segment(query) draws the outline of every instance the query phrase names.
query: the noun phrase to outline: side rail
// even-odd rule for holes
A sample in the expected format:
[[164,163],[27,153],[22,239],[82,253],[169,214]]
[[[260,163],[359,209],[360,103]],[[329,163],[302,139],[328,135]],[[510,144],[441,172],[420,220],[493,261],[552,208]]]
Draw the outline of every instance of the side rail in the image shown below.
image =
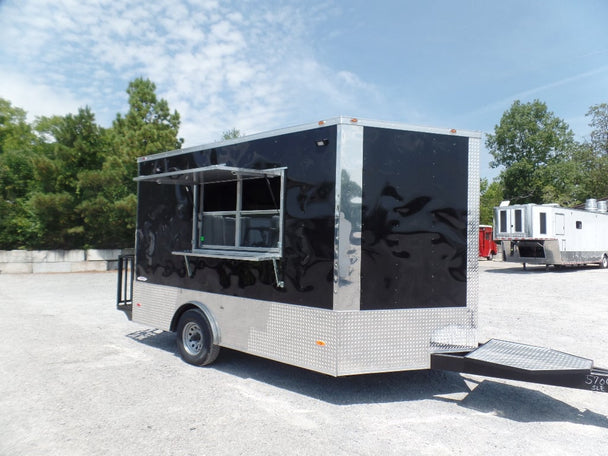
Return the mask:
[[118,257],[117,298],[116,305],[117,309],[123,311],[130,320],[132,316],[133,291],[134,273],[134,254],[123,254]]

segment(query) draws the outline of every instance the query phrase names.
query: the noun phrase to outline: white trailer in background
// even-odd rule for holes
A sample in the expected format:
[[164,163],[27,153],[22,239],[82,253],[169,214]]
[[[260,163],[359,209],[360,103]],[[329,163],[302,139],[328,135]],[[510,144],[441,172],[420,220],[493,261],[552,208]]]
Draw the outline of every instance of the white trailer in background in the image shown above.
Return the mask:
[[608,214],[605,201],[588,200],[584,209],[563,208],[555,204],[536,205],[538,204],[509,205],[504,203],[494,209],[494,236],[497,241],[502,241],[503,257],[505,261],[527,264],[539,264],[560,266],[569,265],[599,264],[601,268],[608,268]]

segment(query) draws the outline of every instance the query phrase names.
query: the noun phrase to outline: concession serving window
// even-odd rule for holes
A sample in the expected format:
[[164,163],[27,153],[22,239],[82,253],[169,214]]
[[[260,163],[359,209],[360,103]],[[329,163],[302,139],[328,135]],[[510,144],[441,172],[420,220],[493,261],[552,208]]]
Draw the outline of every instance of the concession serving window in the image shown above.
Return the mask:
[[279,284],[276,261],[282,257],[284,190],[285,168],[274,168],[261,170],[233,167],[222,164],[186,170],[181,170],[136,177],[135,181],[165,184],[191,186],[193,197],[192,232],[192,249],[185,251],[173,251],[173,255],[183,255],[190,276],[190,268],[188,257],[207,257],[251,261],[273,260],[278,286]]

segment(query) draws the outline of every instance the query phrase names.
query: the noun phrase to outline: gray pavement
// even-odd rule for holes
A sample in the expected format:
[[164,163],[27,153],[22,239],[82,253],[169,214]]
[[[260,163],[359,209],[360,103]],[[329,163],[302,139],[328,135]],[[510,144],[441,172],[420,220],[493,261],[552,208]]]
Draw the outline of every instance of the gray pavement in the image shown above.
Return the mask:
[[[77,273],[69,274],[0,274],[0,455],[289,455],[443,455],[601,454],[608,445],[608,394],[441,372],[409,372],[334,378],[224,349],[214,366],[199,368],[183,363],[177,355],[173,335],[132,323],[114,309],[115,273]],[[608,368],[608,270],[593,268],[557,271],[534,268],[524,272],[519,265],[481,261],[480,270],[479,341],[494,337],[546,346],[595,359],[597,365]]]

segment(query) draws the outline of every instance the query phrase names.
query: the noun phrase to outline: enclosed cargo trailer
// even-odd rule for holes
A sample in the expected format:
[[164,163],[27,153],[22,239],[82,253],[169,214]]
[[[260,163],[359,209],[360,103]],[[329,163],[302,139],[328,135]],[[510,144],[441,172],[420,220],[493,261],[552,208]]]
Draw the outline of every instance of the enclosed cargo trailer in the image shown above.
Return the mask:
[[[134,321],[175,333],[183,360],[200,366],[213,362],[222,346],[335,376],[431,368],[465,371],[493,366],[506,347],[518,346],[528,358],[542,355],[519,344],[495,340],[477,357],[479,170],[480,133],[339,117],[311,124],[139,158],[138,199],[134,279],[131,288],[128,262],[120,261],[118,307],[128,312]],[[605,383],[605,378],[585,362],[576,362],[578,381],[582,371]],[[520,370],[521,362],[504,368]],[[548,371],[564,367],[561,360]]]
[[494,209],[494,227],[495,239],[501,241],[504,261],[527,264],[538,264],[560,266],[573,265],[596,264],[603,268],[608,268],[608,215],[604,201],[599,206],[596,200],[587,200],[586,209],[563,208],[555,204],[543,204],[503,205]]

